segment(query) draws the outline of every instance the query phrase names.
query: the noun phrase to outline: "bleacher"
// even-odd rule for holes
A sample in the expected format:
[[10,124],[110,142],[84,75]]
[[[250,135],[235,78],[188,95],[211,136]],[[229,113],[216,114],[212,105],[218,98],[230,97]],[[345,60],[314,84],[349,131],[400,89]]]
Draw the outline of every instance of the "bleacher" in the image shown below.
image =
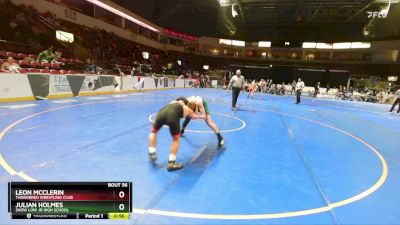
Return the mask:
[[[84,63],[82,60],[73,58],[60,58],[53,62],[42,62],[36,61],[37,57],[37,54],[32,54],[20,52],[13,52],[2,50],[0,48],[0,65],[6,62],[8,57],[12,57],[15,61],[21,68],[20,73],[38,73],[61,74],[75,74],[78,72],[72,68],[83,69]],[[32,61],[26,60],[27,56],[28,57],[34,60]],[[6,72],[5,70],[0,72]]]

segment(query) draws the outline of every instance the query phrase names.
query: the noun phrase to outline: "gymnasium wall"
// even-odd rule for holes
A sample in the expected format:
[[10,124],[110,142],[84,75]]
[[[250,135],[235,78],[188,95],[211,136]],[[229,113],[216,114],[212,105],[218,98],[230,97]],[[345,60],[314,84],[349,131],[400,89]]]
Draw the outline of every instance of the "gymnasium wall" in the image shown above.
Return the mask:
[[[191,87],[192,80],[177,79],[145,77],[121,77],[102,75],[57,75],[35,74],[0,74],[0,102],[24,101],[31,100],[36,100],[50,98],[57,98],[104,94],[109,94],[125,92],[136,92],[135,86],[143,90],[159,90],[177,88]],[[144,79],[141,84],[138,83]]]
[[244,75],[246,79],[254,79],[258,80],[263,79],[271,79],[272,77],[272,68],[268,67],[248,67],[250,66],[240,69],[242,70],[242,74]]
[[348,71],[330,70],[322,70],[302,69],[297,69],[296,73],[297,77],[301,77],[304,82],[305,82],[306,86],[315,86],[315,85],[318,81],[322,87],[326,87],[327,84],[329,84],[331,88],[335,87],[339,87],[340,85],[345,86],[347,85],[350,76]]
[[294,78],[295,80],[296,75],[294,72],[295,68],[287,66],[273,66],[273,69],[272,78],[275,84],[281,84],[282,82],[289,83],[289,82],[291,83]]
[[[294,80],[296,80],[299,78],[300,78],[304,81],[305,85],[310,86],[315,86],[316,83],[322,81],[325,76],[326,78],[327,73],[325,70],[321,70],[303,69],[296,69]],[[327,84],[325,83],[326,84],[321,84],[324,86]]]

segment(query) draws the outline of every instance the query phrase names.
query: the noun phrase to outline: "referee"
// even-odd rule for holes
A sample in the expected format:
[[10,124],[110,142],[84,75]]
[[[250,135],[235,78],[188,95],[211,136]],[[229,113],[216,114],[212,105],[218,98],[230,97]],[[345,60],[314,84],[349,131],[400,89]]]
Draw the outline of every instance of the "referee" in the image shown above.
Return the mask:
[[232,110],[235,111],[237,110],[236,103],[241,90],[244,90],[245,81],[244,76],[241,75],[241,72],[239,68],[237,71],[236,69],[236,73],[231,79],[228,87],[228,91],[232,86]]
[[296,104],[299,104],[300,102],[300,97],[303,89],[305,85],[303,81],[302,82],[301,78],[298,78],[298,82],[297,82],[295,87],[296,93]]

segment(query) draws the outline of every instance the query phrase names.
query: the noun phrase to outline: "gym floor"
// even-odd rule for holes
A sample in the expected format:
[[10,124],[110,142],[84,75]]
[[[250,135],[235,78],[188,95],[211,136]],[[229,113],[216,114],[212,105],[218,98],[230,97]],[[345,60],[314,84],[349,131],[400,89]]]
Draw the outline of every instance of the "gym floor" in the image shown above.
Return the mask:
[[[177,89],[171,90],[50,100],[0,104],[0,224],[55,224],[54,220],[11,220],[7,212],[7,181],[133,181],[133,212],[130,221],[97,221],[79,220],[57,221],[58,224],[279,224],[400,224],[400,115],[387,113],[391,106],[378,104],[319,99],[303,97],[300,105],[294,104],[295,96],[255,95],[254,99],[247,99],[247,94],[241,93],[238,103],[238,111],[232,112],[230,106],[230,92],[217,89]],[[212,118],[221,130],[225,140],[225,148],[217,150],[217,137],[203,121],[191,121],[182,140],[177,161],[185,163],[185,169],[168,173],[166,167],[171,139],[168,128],[162,128],[158,135],[158,160],[154,165],[149,161],[147,153],[149,132],[154,114],[164,105],[178,97],[178,96],[200,95],[209,103]]]

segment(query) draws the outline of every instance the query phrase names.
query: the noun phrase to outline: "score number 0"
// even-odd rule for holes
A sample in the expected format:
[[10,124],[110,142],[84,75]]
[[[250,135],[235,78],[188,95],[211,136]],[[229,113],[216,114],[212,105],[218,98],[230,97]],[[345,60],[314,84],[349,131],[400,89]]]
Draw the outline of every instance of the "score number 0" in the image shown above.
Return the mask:
[[[119,198],[123,199],[125,196],[125,195],[124,191],[120,191],[118,195],[119,197]],[[125,209],[125,205],[121,203],[120,205],[119,203],[119,210],[122,211]]]

